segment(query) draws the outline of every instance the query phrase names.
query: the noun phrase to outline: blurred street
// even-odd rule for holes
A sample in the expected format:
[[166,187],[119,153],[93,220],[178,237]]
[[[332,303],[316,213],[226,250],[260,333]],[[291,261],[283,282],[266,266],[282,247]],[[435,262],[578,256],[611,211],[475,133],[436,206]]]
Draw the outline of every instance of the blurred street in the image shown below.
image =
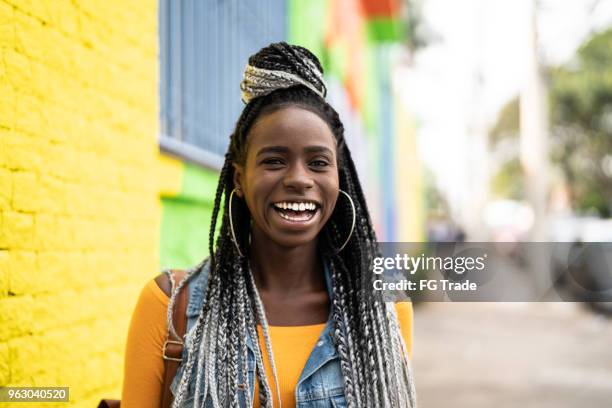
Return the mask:
[[425,303],[415,307],[415,331],[414,366],[419,404],[423,408],[452,407],[489,408],[523,407],[554,408],[569,407],[592,408],[609,408],[612,404],[612,320],[591,312],[584,305],[577,303]]

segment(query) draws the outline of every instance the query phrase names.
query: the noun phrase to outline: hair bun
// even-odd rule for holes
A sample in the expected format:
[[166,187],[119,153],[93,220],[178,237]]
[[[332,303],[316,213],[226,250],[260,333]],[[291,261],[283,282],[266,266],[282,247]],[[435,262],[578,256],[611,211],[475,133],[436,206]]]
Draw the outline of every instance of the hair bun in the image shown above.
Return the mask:
[[323,69],[317,57],[305,48],[281,42],[271,44],[250,57],[244,72],[240,86],[243,102],[248,103],[254,98],[266,95],[276,90],[299,85],[303,85],[322,98],[325,98],[327,91],[323,76]]

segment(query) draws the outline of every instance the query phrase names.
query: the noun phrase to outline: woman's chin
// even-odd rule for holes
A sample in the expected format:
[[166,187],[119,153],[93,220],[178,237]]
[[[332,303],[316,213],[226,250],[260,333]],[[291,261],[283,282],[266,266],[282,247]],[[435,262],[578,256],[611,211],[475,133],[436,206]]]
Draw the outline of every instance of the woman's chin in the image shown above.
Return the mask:
[[278,246],[285,248],[289,250],[309,245],[316,243],[317,234],[309,233],[302,233],[300,234],[275,234],[275,236],[271,237],[273,241],[277,243]]

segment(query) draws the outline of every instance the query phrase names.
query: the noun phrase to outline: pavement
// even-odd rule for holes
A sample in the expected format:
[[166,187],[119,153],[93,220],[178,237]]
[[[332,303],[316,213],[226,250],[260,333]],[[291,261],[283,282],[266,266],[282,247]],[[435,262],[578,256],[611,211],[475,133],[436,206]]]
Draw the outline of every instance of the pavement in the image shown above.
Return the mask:
[[413,361],[419,408],[453,407],[486,408],[534,407],[543,408],[612,408],[612,319],[592,312],[581,303],[424,303],[415,306],[414,348]]

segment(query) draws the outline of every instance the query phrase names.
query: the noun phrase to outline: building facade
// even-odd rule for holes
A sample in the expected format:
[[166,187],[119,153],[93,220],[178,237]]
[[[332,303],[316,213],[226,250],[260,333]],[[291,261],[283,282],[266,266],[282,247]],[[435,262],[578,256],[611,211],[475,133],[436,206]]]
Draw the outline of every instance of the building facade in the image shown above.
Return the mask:
[[181,1],[159,0],[99,1],[32,1],[0,0],[0,295],[0,386],[70,386],[70,406],[95,406],[100,398],[120,395],[124,342],[130,315],[143,284],[156,275],[161,267],[187,267],[207,256],[208,231],[218,171],[231,131],[242,107],[238,85],[247,56],[271,42],[283,40],[309,47],[323,62],[330,91],[329,99],[341,114],[368,198],[376,228],[382,240],[420,240],[420,192],[413,124],[394,91],[392,72],[403,36],[400,1],[347,0]]

